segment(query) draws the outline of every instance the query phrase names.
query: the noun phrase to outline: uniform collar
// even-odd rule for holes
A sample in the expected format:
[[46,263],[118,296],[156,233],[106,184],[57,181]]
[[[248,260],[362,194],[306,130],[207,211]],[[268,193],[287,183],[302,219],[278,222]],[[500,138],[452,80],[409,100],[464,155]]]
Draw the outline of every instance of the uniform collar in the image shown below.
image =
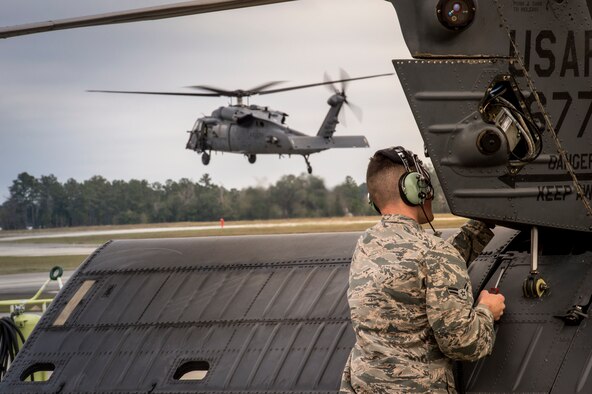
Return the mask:
[[386,214],[382,216],[381,222],[383,225],[392,224],[400,224],[410,226],[418,230],[423,230],[422,226],[418,222],[413,219],[403,215],[399,214]]

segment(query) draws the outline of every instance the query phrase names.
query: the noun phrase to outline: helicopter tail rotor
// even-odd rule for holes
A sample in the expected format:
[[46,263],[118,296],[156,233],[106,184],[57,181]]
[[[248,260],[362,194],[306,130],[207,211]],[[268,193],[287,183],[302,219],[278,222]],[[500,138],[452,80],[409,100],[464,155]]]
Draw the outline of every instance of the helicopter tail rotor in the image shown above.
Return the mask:
[[354,115],[358,121],[358,122],[362,122],[363,118],[363,112],[362,108],[346,99],[346,101],[345,102],[349,109]]
[[[361,122],[363,118],[363,112],[361,108],[348,100],[347,95],[347,90],[350,81],[355,80],[355,78],[352,79],[349,75],[344,69],[340,69],[340,80],[337,81],[332,81],[330,77],[326,71],[324,75],[324,80],[327,85],[328,89],[335,94],[341,96],[348,107],[354,115],[359,122]],[[339,122],[345,125],[347,124],[346,119],[345,112],[341,112],[339,116]],[[335,84],[335,82],[342,83],[339,89]]]
[[335,94],[340,94],[340,93],[339,89],[335,86],[335,82],[331,80],[331,79],[328,73],[325,71],[324,73],[323,80],[326,85],[325,85],[329,91],[330,91]]
[[347,89],[347,85],[348,86],[351,79],[351,78],[347,72],[342,68],[340,69],[341,83],[341,91],[344,96]]

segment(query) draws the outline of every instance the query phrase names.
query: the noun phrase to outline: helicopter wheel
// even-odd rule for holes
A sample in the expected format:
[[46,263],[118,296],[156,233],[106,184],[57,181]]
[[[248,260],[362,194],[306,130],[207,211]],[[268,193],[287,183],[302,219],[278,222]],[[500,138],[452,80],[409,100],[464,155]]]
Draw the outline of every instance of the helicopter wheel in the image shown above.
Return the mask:
[[541,276],[537,273],[532,273],[523,281],[523,294],[525,298],[540,298],[549,292],[549,286]]
[[249,163],[253,164],[255,163],[257,158],[255,154],[251,154],[247,156],[248,158]]
[[201,159],[203,164],[204,165],[208,165],[210,162],[210,156],[207,152],[203,152]]
[[311,166],[309,160],[309,156],[307,155],[302,156],[304,157],[307,166],[307,170],[308,174],[312,174],[313,170]]

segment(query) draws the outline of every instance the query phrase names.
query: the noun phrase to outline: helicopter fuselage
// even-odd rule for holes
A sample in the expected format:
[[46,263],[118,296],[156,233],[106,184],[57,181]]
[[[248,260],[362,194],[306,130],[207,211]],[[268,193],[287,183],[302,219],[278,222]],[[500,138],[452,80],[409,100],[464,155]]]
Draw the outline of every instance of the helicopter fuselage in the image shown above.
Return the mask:
[[190,133],[190,138],[187,145],[187,149],[194,150],[199,153],[210,151],[232,152],[243,154],[310,154],[319,152],[330,148],[314,149],[297,149],[292,142],[291,137],[304,137],[308,135],[289,128],[285,123],[287,114],[264,107],[252,105],[250,106],[235,106],[221,107],[212,112],[211,116],[198,119]]
[[202,156],[202,164],[209,165],[211,151],[230,152],[243,154],[247,156],[250,163],[255,163],[258,154],[299,155],[304,156],[308,173],[312,173],[312,168],[309,161],[309,155],[333,148],[357,148],[369,146],[367,139],[363,136],[333,136],[339,123],[338,116],[344,104],[352,105],[347,100],[344,91],[336,91],[327,101],[330,108],[316,135],[311,136],[290,128],[284,123],[288,114],[263,107],[252,105],[247,106],[240,103],[216,109],[210,116],[197,119],[190,133],[186,148],[195,151]]

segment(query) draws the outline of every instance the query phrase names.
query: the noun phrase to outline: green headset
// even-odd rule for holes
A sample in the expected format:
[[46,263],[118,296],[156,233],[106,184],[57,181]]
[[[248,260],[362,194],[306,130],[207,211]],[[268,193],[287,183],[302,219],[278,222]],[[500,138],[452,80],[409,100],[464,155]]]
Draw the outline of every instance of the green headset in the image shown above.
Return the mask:
[[[418,156],[400,146],[380,150],[375,153],[374,158],[378,155],[385,157],[395,164],[403,165],[405,168],[405,173],[399,178],[398,185],[399,191],[402,199],[408,206],[420,206],[424,204],[426,200],[433,199],[434,193],[429,173],[421,161]],[[369,202],[378,213],[381,214],[380,210],[374,203],[369,195]]]

